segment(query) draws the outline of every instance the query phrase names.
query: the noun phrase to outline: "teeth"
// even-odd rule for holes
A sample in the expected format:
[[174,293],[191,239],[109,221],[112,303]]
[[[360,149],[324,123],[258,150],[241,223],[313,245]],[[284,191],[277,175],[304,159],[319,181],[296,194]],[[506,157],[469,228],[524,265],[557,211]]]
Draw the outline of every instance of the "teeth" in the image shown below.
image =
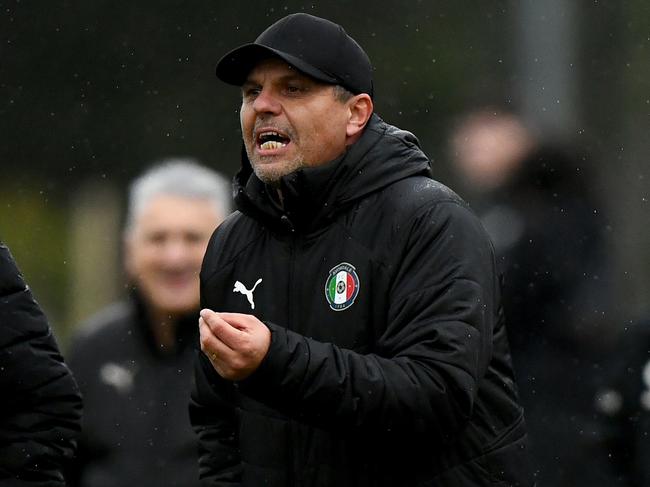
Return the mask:
[[275,141],[267,141],[260,145],[260,148],[264,150],[271,150],[281,148],[286,146],[286,144],[284,143],[279,142]]

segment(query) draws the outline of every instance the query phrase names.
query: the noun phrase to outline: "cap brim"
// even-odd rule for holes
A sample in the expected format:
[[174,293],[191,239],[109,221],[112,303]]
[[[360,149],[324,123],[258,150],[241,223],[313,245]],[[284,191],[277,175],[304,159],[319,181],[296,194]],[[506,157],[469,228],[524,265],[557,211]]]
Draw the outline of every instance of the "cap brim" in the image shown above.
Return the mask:
[[335,84],[340,83],[338,79],[305,62],[299,58],[284,52],[265,46],[253,43],[244,45],[231,51],[222,57],[218,62],[216,68],[216,74],[219,79],[229,84],[240,86],[245,82],[251,70],[261,61],[270,57],[276,57],[281,59],[298,70],[322,82]]

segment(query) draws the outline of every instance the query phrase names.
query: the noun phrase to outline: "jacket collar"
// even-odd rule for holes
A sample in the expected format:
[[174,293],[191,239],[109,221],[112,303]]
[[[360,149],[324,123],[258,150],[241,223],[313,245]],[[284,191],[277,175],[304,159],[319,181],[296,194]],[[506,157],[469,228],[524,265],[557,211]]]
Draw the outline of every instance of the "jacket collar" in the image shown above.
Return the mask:
[[196,324],[198,317],[199,310],[189,313],[178,318],[175,324],[175,346],[173,352],[168,352],[162,351],[155,341],[152,329],[152,323],[148,308],[141,294],[136,287],[132,287],[129,293],[129,299],[133,306],[134,312],[134,320],[137,328],[142,334],[144,340],[150,348],[154,355],[162,357],[181,354],[188,347],[194,345],[198,333]]
[[420,149],[418,140],[410,133],[389,125],[374,113],[360,139],[338,158],[321,166],[300,169],[280,179],[280,187],[283,197],[283,205],[279,204],[274,189],[261,182],[254,174],[245,152],[242,148],[242,167],[234,179],[235,202],[241,211],[279,230],[292,230],[307,232],[322,226],[336,214],[359,199],[392,183],[415,174],[430,174],[429,160]]

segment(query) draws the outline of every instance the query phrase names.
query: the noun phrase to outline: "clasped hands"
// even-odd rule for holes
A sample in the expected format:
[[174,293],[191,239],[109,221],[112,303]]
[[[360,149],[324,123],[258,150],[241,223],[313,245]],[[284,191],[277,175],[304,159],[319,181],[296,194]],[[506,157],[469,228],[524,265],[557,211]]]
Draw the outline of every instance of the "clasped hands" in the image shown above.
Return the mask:
[[219,375],[226,379],[235,381],[244,379],[250,375],[257,369],[267,353],[271,342],[271,333],[268,327],[253,315],[234,313],[218,313],[208,309],[204,309],[200,311],[199,325],[201,350],[208,358]]

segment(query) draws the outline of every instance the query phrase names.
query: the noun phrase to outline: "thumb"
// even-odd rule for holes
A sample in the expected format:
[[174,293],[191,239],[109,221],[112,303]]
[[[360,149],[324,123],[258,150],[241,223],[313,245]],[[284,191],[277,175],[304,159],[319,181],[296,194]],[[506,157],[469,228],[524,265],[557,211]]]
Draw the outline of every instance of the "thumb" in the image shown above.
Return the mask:
[[218,317],[218,314],[212,310],[205,308],[206,309],[202,309],[199,313],[200,317],[207,323],[213,322],[216,317]]

